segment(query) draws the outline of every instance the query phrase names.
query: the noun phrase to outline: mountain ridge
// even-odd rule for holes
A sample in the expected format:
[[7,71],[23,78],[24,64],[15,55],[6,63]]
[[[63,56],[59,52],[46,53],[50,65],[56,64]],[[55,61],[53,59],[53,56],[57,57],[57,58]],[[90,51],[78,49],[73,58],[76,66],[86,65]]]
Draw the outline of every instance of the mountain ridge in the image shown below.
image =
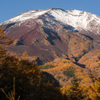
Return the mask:
[[42,62],[47,62],[55,59],[55,58],[64,56],[70,58],[73,62],[77,61],[85,54],[94,49],[100,49],[100,39],[99,41],[100,33],[100,19],[99,17],[95,15],[84,11],[74,10],[65,11],[59,8],[49,8],[51,9],[47,9],[41,10],[42,9],[28,11],[12,18],[0,24],[0,27],[3,27],[5,31],[5,32],[9,38],[13,38],[14,39],[14,43],[12,46],[11,52],[12,51],[17,51],[21,54],[23,54],[24,51],[27,51],[30,56],[35,56]]

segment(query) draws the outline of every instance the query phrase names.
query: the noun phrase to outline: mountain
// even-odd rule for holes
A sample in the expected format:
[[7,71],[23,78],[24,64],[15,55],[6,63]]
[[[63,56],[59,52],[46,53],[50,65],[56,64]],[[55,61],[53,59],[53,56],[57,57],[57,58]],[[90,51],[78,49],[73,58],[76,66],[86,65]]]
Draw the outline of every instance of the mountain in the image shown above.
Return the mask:
[[39,21],[40,17],[41,18],[44,20],[49,22],[50,23],[54,23],[51,21],[55,21],[61,23],[65,25],[69,25],[73,27],[74,29],[72,30],[83,30],[83,29],[88,31],[93,32],[96,34],[100,34],[100,17],[96,15],[83,11],[76,10],[74,9],[66,11],[65,11],[61,9],[55,8],[51,8],[53,9],[37,10],[28,11],[8,20],[1,24],[1,25],[4,24],[2,25],[8,24],[17,23],[17,25],[19,25],[24,22],[28,20],[35,19],[36,21],[36,18],[38,23],[40,22],[42,24],[46,24],[44,23]]
[[8,49],[15,52],[17,51],[21,54],[26,51],[28,52],[29,56],[33,56],[36,57],[39,64],[42,64],[46,62],[51,61],[58,57],[64,57],[70,59],[74,62],[78,62],[85,54],[92,50],[99,49],[100,51],[100,17],[94,14],[86,12],[87,11],[81,11],[73,9],[66,11],[62,10],[64,9],[57,8],[53,8],[49,9],[44,9],[42,10],[40,9],[28,11],[20,14],[0,24],[0,27],[3,27],[8,37],[14,39],[14,44]]

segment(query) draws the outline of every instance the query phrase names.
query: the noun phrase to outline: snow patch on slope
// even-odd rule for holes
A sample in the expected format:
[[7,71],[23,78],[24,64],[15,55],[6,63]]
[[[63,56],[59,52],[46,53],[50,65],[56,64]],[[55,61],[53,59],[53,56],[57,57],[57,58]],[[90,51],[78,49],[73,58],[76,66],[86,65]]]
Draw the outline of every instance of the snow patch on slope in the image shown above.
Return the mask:
[[66,12],[61,10],[57,11],[59,10],[53,10],[48,13],[56,18],[54,19],[61,22],[62,22],[62,23],[70,25],[76,28],[77,29],[81,28],[79,29],[83,28],[81,29],[87,29],[88,31],[88,25],[91,21],[95,20],[93,21],[100,25],[100,18],[97,17],[97,16],[90,13],[84,12],[86,11],[73,10],[69,10]]
[[0,24],[4,24],[13,23],[21,22],[25,21],[29,19],[35,19],[39,17],[41,15],[49,11],[51,9],[47,9],[45,10],[36,10],[28,11],[17,16],[8,20],[3,23]]

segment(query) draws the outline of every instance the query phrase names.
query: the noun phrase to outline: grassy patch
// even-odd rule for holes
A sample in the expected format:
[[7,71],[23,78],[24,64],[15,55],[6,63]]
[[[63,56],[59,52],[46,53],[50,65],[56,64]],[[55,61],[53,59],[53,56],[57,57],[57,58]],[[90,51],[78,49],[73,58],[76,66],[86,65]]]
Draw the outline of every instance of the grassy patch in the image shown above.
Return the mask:
[[52,65],[42,65],[41,67],[40,65],[40,69],[47,69],[55,67]]

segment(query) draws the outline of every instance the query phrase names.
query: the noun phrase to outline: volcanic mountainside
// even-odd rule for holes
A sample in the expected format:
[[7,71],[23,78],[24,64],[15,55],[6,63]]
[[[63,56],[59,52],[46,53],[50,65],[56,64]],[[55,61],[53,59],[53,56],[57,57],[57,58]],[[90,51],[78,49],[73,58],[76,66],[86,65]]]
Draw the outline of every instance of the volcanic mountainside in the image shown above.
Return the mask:
[[42,64],[49,61],[53,61],[55,58],[60,57],[64,57],[70,59],[74,62],[82,62],[81,58],[86,54],[93,51],[94,56],[95,55],[94,50],[98,50],[98,58],[100,58],[100,51],[99,53],[100,47],[100,17],[91,13],[90,13],[83,11],[76,10],[74,9],[66,11],[63,10],[58,8],[50,8],[52,9],[48,9],[40,10],[41,9],[36,10],[28,11],[20,14],[0,24],[0,27],[3,27],[8,37],[9,38],[13,38],[14,40],[14,42],[9,49],[11,51],[18,52],[21,54],[23,54],[26,50],[30,57],[31,56],[37,57],[37,62],[38,60],[39,64]]

